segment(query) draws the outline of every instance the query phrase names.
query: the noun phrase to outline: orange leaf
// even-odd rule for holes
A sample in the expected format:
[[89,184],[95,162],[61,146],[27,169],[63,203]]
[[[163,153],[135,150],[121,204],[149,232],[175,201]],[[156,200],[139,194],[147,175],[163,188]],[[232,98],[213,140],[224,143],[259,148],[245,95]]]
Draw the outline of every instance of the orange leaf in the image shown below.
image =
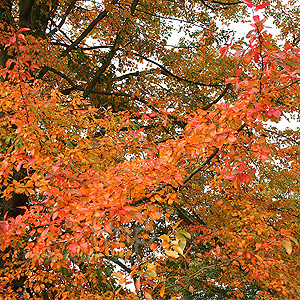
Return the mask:
[[244,57],[244,61],[248,64],[251,62],[253,56],[253,52],[251,49]]
[[160,290],[160,296],[163,297],[164,297],[165,291],[165,285],[163,285]]
[[152,300],[153,299],[151,295],[147,292],[145,290],[144,294],[144,298],[145,296],[146,300]]
[[135,284],[136,292],[138,292],[140,290],[141,286],[141,278],[139,277],[135,280]]

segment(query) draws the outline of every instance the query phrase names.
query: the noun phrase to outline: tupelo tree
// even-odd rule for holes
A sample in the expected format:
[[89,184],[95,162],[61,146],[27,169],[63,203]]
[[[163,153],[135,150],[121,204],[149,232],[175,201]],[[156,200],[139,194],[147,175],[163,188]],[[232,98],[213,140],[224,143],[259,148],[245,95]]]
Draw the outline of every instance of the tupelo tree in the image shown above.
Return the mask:
[[[300,58],[299,38],[293,27],[297,22],[299,8],[292,2],[253,3],[249,0],[235,1],[167,1],[129,0],[95,1],[20,1],[2,1],[0,9],[0,61],[1,65],[0,114],[0,241],[0,295],[2,299],[200,299],[297,299],[300,292],[299,279],[299,131],[273,125],[286,118],[298,118]],[[251,30],[245,39],[234,41],[234,32],[222,29],[231,22],[246,21],[252,9]],[[268,32],[263,15],[272,16],[281,33],[275,38]],[[184,33],[176,44],[170,44],[170,37],[177,30]],[[279,17],[288,12],[290,17],[284,23]]]

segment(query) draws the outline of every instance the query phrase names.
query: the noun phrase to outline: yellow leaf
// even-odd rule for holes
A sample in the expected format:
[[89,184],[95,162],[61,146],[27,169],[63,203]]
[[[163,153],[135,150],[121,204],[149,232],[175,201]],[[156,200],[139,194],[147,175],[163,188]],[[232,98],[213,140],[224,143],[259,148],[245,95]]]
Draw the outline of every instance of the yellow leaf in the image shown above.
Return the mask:
[[292,252],[292,245],[290,240],[286,238],[283,240],[283,245],[288,255],[289,253],[289,256]]
[[170,240],[169,236],[168,236],[164,234],[164,235],[159,236],[159,238],[165,241],[169,242]]
[[179,246],[175,245],[173,245],[173,249],[178,253],[183,256],[184,256],[183,251]]
[[120,284],[121,284],[125,283],[126,279],[124,278],[120,278],[119,283]]
[[174,251],[166,249],[165,252],[168,256],[172,257],[177,258],[179,257],[178,253],[177,253]]

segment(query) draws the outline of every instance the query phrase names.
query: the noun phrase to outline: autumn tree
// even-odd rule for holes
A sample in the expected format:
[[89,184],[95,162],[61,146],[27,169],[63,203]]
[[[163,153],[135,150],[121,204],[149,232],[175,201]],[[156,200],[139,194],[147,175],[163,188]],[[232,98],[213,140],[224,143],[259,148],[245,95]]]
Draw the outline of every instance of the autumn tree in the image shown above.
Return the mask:
[[[281,130],[277,123],[285,119],[298,119],[300,54],[298,29],[299,7],[295,1],[270,3],[226,0],[156,1],[141,0],[83,1],[15,1],[3,0],[0,9],[0,62],[1,66],[0,113],[0,241],[0,299],[298,299],[299,291],[299,131],[287,128]],[[249,32],[244,39],[237,39],[229,23],[249,22]],[[267,17],[272,17],[279,33],[273,38],[265,24]],[[173,44],[174,35],[180,36]]]

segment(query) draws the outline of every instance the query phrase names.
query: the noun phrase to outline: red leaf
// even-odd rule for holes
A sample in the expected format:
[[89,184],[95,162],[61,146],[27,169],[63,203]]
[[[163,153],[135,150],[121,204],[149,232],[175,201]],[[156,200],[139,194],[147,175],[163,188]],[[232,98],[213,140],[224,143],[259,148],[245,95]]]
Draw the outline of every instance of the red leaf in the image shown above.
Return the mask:
[[252,8],[253,6],[252,2],[248,0],[242,0],[243,4],[244,2],[248,7]]
[[30,31],[30,28],[22,28],[18,30],[17,33],[19,33],[25,31]]
[[279,109],[275,108],[273,110],[273,116],[278,117],[280,117],[282,113],[281,112]]
[[149,246],[152,251],[153,251],[157,248],[157,244],[152,244]]
[[293,48],[291,45],[288,44],[284,47],[285,49],[287,51]]
[[143,114],[142,116],[142,120],[147,120],[151,119],[147,114]]
[[140,277],[138,277],[135,282],[136,292],[138,292],[140,290],[141,286],[141,281]]
[[9,228],[9,224],[6,222],[1,222],[0,225],[0,230],[1,228],[0,233],[2,230],[3,233],[7,232]]
[[242,173],[242,174],[239,175],[239,178],[241,182],[246,182],[244,183],[249,184],[251,180],[251,177],[247,174]]
[[49,227],[45,229],[42,233],[40,237],[42,238],[40,239],[45,239],[49,230]]
[[242,49],[240,50],[239,50],[235,53],[234,57],[235,55],[235,58],[237,58],[245,51]]
[[229,144],[232,145],[236,140],[237,142],[237,138],[233,135],[229,135],[227,139]]
[[229,173],[225,175],[224,178],[228,180],[233,180],[233,182],[236,178],[236,176],[231,174],[232,173]]
[[10,44],[14,44],[16,41],[16,36],[13,36],[9,38],[9,42]]
[[255,63],[258,63],[259,59],[259,55],[258,52],[255,52],[254,55],[254,59]]
[[21,39],[25,40],[25,36],[22,34],[18,34],[18,38]]
[[266,116],[270,117],[271,118],[273,116],[278,118],[280,117],[282,113],[281,112],[278,108],[274,107],[272,108],[268,111],[266,112]]
[[235,71],[236,75],[239,76],[241,75],[243,71],[241,70],[243,69],[239,69]]
[[77,252],[78,247],[79,247],[78,243],[73,243],[68,246],[68,247],[70,250],[72,255],[75,255]]
[[260,17],[258,15],[255,15],[254,17],[253,15],[253,19],[255,23],[258,23],[260,21]]
[[219,58],[220,59],[224,58],[228,52],[229,46],[225,46],[220,49],[220,54],[221,54]]
[[19,172],[23,163],[24,163],[24,160],[22,160],[17,166],[16,171]]
[[251,49],[244,57],[244,61],[248,64],[251,62],[253,55],[253,53]]
[[52,220],[54,221],[57,217],[59,213],[58,211],[57,211],[53,213]]
[[257,11],[266,7],[271,4],[269,2],[265,2],[265,3],[258,5],[255,7],[254,11]]
[[55,172],[59,170],[60,167],[58,166],[52,166],[52,170]]
[[89,252],[89,247],[87,243],[88,242],[83,241],[81,243],[80,241],[80,246],[84,253],[85,251],[85,253]]
[[230,77],[232,78],[227,78],[225,82],[225,84],[231,83],[235,83],[239,80],[238,79],[237,77]]
[[36,162],[36,158],[28,158],[29,165],[30,164],[34,164]]
[[147,292],[145,292],[144,295],[145,299],[148,300],[152,300],[153,299],[151,295]]

